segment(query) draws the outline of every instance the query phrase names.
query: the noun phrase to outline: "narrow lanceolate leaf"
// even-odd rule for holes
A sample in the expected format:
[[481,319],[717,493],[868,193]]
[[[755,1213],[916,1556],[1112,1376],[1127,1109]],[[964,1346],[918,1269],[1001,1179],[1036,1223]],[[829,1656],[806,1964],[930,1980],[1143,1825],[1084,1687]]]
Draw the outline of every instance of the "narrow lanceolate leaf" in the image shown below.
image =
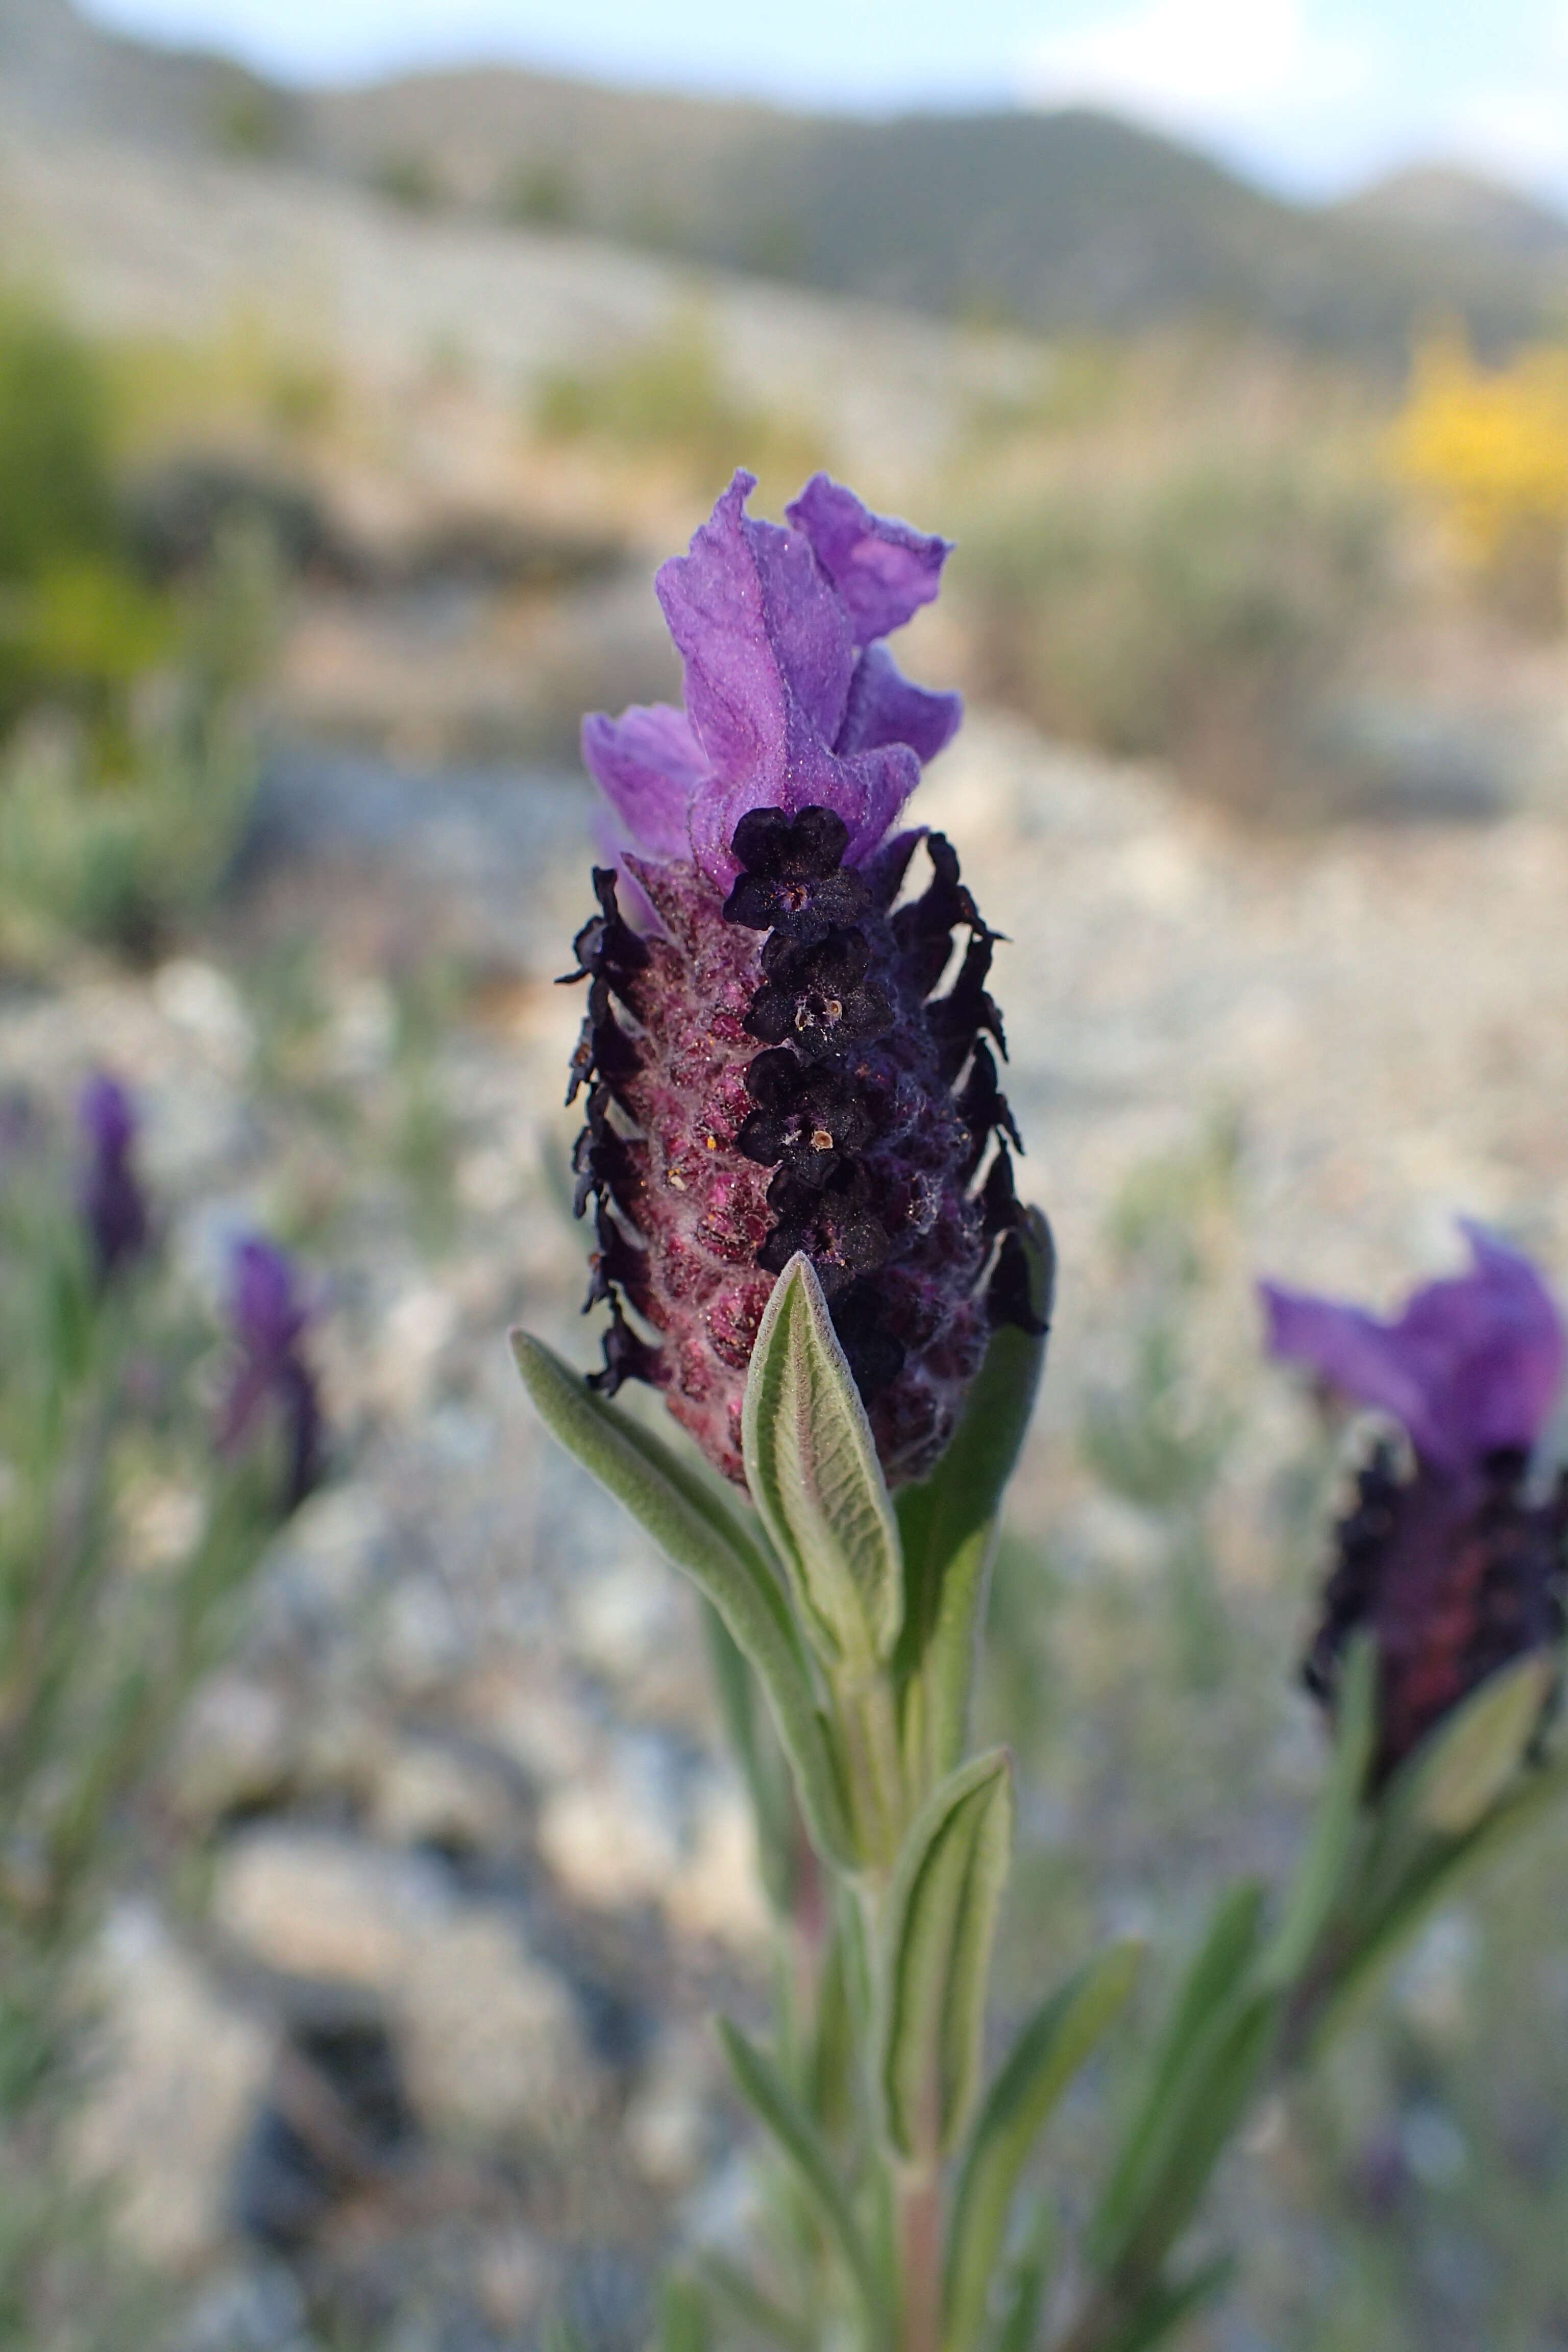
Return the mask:
[[1418,1828],[1444,1836],[1461,1837],[1475,1827],[1511,1782],[1540,1725],[1560,1663],[1554,1653],[1538,1650],[1490,1676],[1435,1734],[1414,1762],[1410,1807]]
[[1377,1664],[1375,1644],[1369,1637],[1356,1636],[1350,1650],[1341,1685],[1334,1753],[1330,1771],[1280,1927],[1261,1964],[1261,1979],[1282,1989],[1292,1984],[1308,1966],[1329,1921],[1344,1893],[1363,1828],[1361,1802],[1376,1740]]
[[794,1909],[797,1868],[798,1820],[789,1785],[785,1763],[764,1717],[753,1673],[716,1607],[705,1601],[703,1617],[711,1675],[731,1752],[739,1763],[752,1805],[762,1876],[770,1903],[781,1919],[788,1919]]
[[837,1776],[796,1631],[777,1574],[739,1517],[708,1484],[620,1410],[600,1399],[552,1350],[525,1332],[512,1334],[514,1354],[530,1397],[552,1434],[629,1511],[674,1565],[685,1571],[717,1611],[764,1690],[794,1773],[804,1815],[819,1849],[841,1867],[854,1863]]
[[[1013,2264],[1005,2286],[1002,2315],[994,2337],[994,2352],[1037,2352],[1047,2289],[1049,2285],[1055,2242],[1055,2215],[1049,2204],[1041,2200],[1018,2260]],[[951,2333],[947,2340],[953,2352],[962,2352],[982,2341],[979,2331],[963,2338]]]
[[964,2126],[977,2080],[990,1956],[1011,1853],[1013,1803],[1010,1760],[1005,1750],[992,1750],[948,1777],[922,1809],[904,1841],[888,1897],[879,2060],[886,2125],[890,2145],[906,2160],[928,2163],[951,2152]]
[[1452,1899],[1461,1885],[1568,1798],[1568,1760],[1560,1758],[1521,1775],[1517,1787],[1494,1805],[1465,1837],[1432,1837],[1407,1860],[1406,1868],[1356,1916],[1356,1941],[1315,2021],[1307,2047],[1309,2053],[1319,2052],[1356,2011],[1392,1961],[1441,1903]]
[[1152,2352],[1152,2347],[1168,2342],[1196,2313],[1226,2292],[1235,2276],[1237,2266],[1234,2256],[1221,2255],[1210,2261],[1184,2281],[1160,2281],[1143,2297],[1117,2334],[1108,2340],[1107,2352]]
[[1113,2233],[1096,2226],[1091,2256],[1102,2269],[1141,2278],[1152,2275],[1184,2231],[1206,2191],[1211,2174],[1253,2097],[1278,2035],[1283,1996],[1243,1983],[1205,2025],[1153,2116],[1136,2173],[1123,2185],[1118,2224]]
[[858,1677],[868,1675],[892,1653],[904,1609],[902,1566],[897,1524],[868,1421],[814,1268],[798,1254],[780,1276],[763,1318],[752,1354],[743,1412],[743,1450],[748,1484],[769,1538],[785,1565],[804,1622],[823,1658]]
[[879,2302],[875,2266],[843,2187],[817,2127],[771,2060],[728,2020],[719,2019],[718,2031],[739,2090],[792,2167],[826,2234],[837,2245],[868,2313],[875,2321]]
[[990,2090],[971,2132],[955,2196],[948,2247],[945,2342],[955,2352],[979,2342],[991,2282],[1002,2252],[1016,2187],[1040,2132],[1069,2084],[1126,2006],[1142,1958],[1142,1945],[1129,1941],[1113,1947],[1089,1962],[1043,2003],[1023,2028]]
[[1250,1880],[1226,1890],[1216,1902],[1205,1937],[1189,1967],[1095,2219],[1090,2236],[1091,2257],[1099,2269],[1108,2269],[1131,2237],[1154,2192],[1170,2116],[1212,2036],[1212,2027],[1234,2004],[1256,1954],[1264,1889]]
[[1023,1443],[1042,1375],[1055,1288],[1055,1252],[1047,1223],[1033,1210],[1023,1240],[1029,1275],[1031,1304],[1042,1328],[1034,1334],[1008,1322],[994,1331],[952,1437],[930,1478],[904,1489],[897,1504],[904,1550],[906,1613],[895,1664],[906,1690],[907,1742],[929,1785],[954,1768],[964,1748],[969,1699],[1003,1498]]

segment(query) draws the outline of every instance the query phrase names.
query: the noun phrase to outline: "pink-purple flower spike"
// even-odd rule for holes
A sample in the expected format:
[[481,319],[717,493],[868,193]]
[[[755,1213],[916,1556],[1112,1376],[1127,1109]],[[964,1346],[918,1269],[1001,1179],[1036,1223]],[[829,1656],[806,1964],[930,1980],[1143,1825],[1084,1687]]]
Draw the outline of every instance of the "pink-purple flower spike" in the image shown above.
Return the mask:
[[1475,1224],[1465,1224],[1472,1270],[1419,1289],[1394,1320],[1384,1321],[1352,1306],[1262,1285],[1273,1353],[1308,1365],[1345,1397],[1389,1414],[1409,1435],[1415,1465],[1402,1472],[1389,1445],[1379,1444],[1358,1476],[1355,1506],[1339,1527],[1337,1558],[1325,1587],[1323,1616],[1305,1665],[1308,1686],[1331,1708],[1344,1651],[1353,1633],[1367,1629],[1377,1640],[1381,1689],[1377,1778],[1384,1777],[1465,1696],[1508,1663],[1563,1637],[1568,1481],[1543,1503],[1524,1493],[1529,1461],[1563,1382],[1565,1352],[1563,1318],[1535,1267]]
[[[941,835],[925,843],[926,887],[899,903],[921,835],[889,835],[922,771],[956,730],[962,702],[905,680],[880,640],[937,595],[948,543],[871,514],[853,494],[818,475],[776,526],[746,515],[752,477],[739,472],[685,555],[661,568],[656,588],[685,667],[685,709],[640,709],[584,722],[583,752],[616,820],[616,866],[595,869],[599,910],[574,942],[590,998],[570,1091],[588,1087],[587,1121],[576,1147],[579,1213],[595,1201],[598,1240],[591,1299],[610,1303],[604,1390],[637,1376],[663,1387],[671,1409],[728,1476],[741,1480],[740,1412],[752,1347],[774,1278],[796,1249],[812,1256],[892,1479],[920,1475],[944,1445],[993,1319],[1030,1315],[1009,1235],[1019,1222],[1006,1141],[1018,1139],[996,1073],[1002,1023],[985,986],[994,940],[959,878],[957,856]],[[939,994],[962,931],[957,974]]]

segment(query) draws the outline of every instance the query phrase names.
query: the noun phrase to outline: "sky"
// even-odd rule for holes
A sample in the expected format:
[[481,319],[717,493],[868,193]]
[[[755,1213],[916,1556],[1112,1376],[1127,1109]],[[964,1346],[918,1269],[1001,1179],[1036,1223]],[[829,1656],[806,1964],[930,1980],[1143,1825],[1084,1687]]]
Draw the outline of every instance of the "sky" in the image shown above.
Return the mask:
[[789,0],[788,6],[738,6],[735,0],[81,0],[95,20],[141,36],[217,47],[287,80],[353,80],[417,66],[505,60],[617,81],[852,110],[1093,102],[1192,141],[1287,194],[1330,196],[1411,161],[1454,160],[1568,205],[1568,0]]

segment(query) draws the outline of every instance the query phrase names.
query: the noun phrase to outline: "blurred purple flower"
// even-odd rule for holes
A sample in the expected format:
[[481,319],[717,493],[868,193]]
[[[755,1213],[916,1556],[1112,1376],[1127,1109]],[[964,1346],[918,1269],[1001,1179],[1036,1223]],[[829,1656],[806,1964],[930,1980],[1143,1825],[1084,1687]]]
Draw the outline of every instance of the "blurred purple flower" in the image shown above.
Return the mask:
[[[590,1300],[610,1304],[603,1390],[635,1376],[663,1387],[671,1410],[728,1476],[742,1480],[739,1414],[752,1344],[773,1280],[796,1250],[813,1260],[891,1479],[919,1476],[942,1448],[994,1319],[1031,1320],[1007,1143],[1018,1138],[997,1077],[1002,1020],[986,989],[994,943],[942,836],[927,837],[924,892],[900,902],[921,834],[889,835],[922,772],[957,730],[962,700],[905,680],[881,641],[937,595],[948,542],[869,512],[853,493],[818,474],[775,526],[746,515],[752,478],[742,471],[655,586],[685,669],[685,703],[586,719],[584,757],[614,812],[614,864],[595,869],[599,911],[577,934],[575,979],[591,984],[568,1099],[587,1086],[587,1122],[575,1148],[579,1214],[594,1201],[598,1241]],[[625,1301],[660,1344],[632,1328]]]
[[1311,1365],[1327,1383],[1358,1403],[1382,1409],[1401,1423],[1423,1461],[1455,1472],[1498,1451],[1530,1453],[1561,1385],[1564,1363],[1563,1320],[1534,1266],[1473,1223],[1461,1224],[1474,1260],[1472,1272],[1428,1285],[1414,1295],[1398,1318],[1386,1323],[1359,1308],[1263,1284],[1272,1353]]
[[148,1205],[132,1161],[138,1124],[133,1104],[125,1087],[111,1076],[100,1072],[88,1081],[79,1100],[79,1123],[87,1150],[78,1187],[78,1204],[100,1284],[107,1284],[121,1268],[146,1250],[151,1234]]
[[321,1471],[322,1419],[317,1381],[300,1348],[312,1311],[300,1296],[297,1270],[286,1254],[263,1238],[252,1236],[235,1244],[227,1318],[240,1354],[219,1414],[217,1440],[221,1452],[233,1454],[245,1444],[263,1420],[271,1416],[282,1431],[286,1464],[282,1501],[285,1514],[291,1512],[318,1484]]
[[1344,1649],[1357,1629],[1376,1638],[1381,1678],[1381,1739],[1373,1777],[1380,1781],[1458,1704],[1503,1664],[1563,1638],[1568,1480],[1543,1504],[1525,1497],[1528,1464],[1563,1379],[1563,1318],[1533,1265],[1475,1224],[1464,1224],[1473,1270],[1420,1289],[1393,1322],[1353,1307],[1261,1285],[1273,1354],[1307,1364],[1346,1398],[1387,1412],[1411,1439],[1414,1465],[1401,1471],[1391,1445],[1380,1443],[1359,1475],[1355,1506],[1338,1528],[1337,1559],[1326,1584],[1323,1618],[1304,1668],[1308,1686],[1332,1710]]

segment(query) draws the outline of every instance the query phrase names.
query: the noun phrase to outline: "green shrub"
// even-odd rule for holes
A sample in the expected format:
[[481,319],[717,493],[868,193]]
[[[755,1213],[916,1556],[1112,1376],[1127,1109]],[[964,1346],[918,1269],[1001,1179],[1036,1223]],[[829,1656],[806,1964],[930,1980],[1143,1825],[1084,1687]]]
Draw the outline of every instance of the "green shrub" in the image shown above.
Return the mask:
[[1385,519],[1380,497],[1362,487],[1271,457],[1262,463],[1198,461],[1140,488],[1065,488],[963,534],[982,685],[1053,731],[1092,742],[1120,756],[1165,758],[1215,797],[1251,811],[1310,806],[1325,788],[1313,746],[1323,698],[1345,669],[1379,598]]
[[570,176],[560,164],[548,162],[519,164],[505,181],[498,195],[497,215],[506,224],[518,226],[553,227],[571,226],[580,215],[580,204]]
[[675,457],[705,483],[721,480],[740,464],[807,473],[821,458],[814,436],[799,423],[770,414],[736,394],[727,379],[705,320],[689,318],[676,320],[666,331],[595,373],[561,371],[547,376],[540,388],[534,421],[545,437],[563,441],[592,438],[631,451]]
[[373,167],[370,177],[373,190],[387,201],[410,212],[430,213],[441,209],[447,194],[433,165],[426,157],[409,152],[383,155]]
[[118,531],[110,458],[110,403],[106,379],[89,346],[39,307],[0,295],[0,584],[30,581],[49,565],[75,557],[105,557],[116,549]]

